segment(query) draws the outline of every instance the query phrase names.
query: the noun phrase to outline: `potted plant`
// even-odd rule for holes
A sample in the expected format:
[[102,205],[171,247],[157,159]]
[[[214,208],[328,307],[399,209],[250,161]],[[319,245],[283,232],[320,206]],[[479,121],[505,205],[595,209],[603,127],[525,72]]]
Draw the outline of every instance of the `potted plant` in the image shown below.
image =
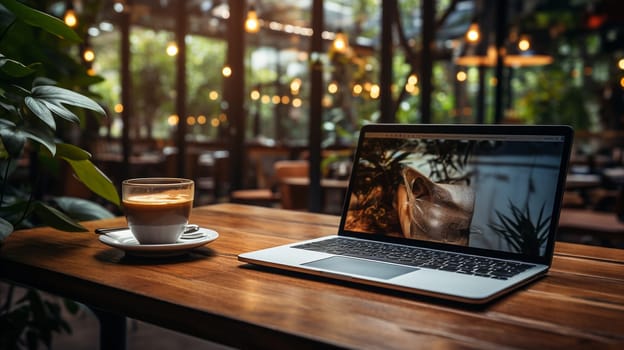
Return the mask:
[[[51,200],[57,206],[52,206],[49,201],[39,200],[28,190],[33,188],[12,188],[9,180],[12,171],[16,169],[18,160],[25,157],[25,152],[31,152],[36,156],[29,159],[35,162],[50,161],[54,162],[63,161],[69,165],[75,175],[86,187],[110,202],[119,205],[119,198],[116,188],[106,176],[90,161],[90,154],[79,147],[58,139],[58,125],[62,123],[80,124],[81,118],[71,109],[71,106],[88,110],[104,115],[104,109],[90,98],[57,85],[51,80],[38,75],[43,64],[39,63],[22,64],[19,59],[7,57],[0,50],[0,142],[0,178],[2,182],[0,186],[0,240],[4,239],[17,227],[26,227],[32,224],[27,221],[33,217],[39,222],[64,230],[73,231],[81,231],[85,230],[78,222],[62,212],[59,207],[72,207],[67,202]],[[57,18],[23,5],[15,0],[0,0],[3,26],[0,33],[0,43],[7,34],[11,34],[11,27],[25,23],[69,41],[80,42],[78,35]]]
[[[62,139],[62,129],[70,125],[78,125],[87,117],[86,110],[104,116],[104,109],[90,98],[72,90],[86,86],[98,79],[86,79],[86,69],[82,66],[82,73],[77,73],[78,64],[67,55],[67,43],[74,45],[82,41],[78,35],[57,18],[13,0],[0,0],[0,243],[16,230],[37,225],[45,225],[66,231],[87,231],[78,221],[112,215],[100,205],[83,199],[53,196],[41,191],[40,181],[45,179],[43,168],[65,164],[71,169],[74,176],[95,194],[116,206],[121,202],[116,187],[91,161],[89,152]],[[28,290],[21,299],[13,300],[13,286],[10,286],[5,300],[0,302],[0,348],[15,347],[36,348],[40,342],[50,346],[52,332],[69,329],[61,317],[61,305],[42,299],[35,290]],[[30,163],[30,173],[15,180],[19,162],[25,160]],[[60,84],[50,79],[50,75],[66,79]],[[68,303],[69,311],[75,310],[75,304]],[[67,76],[78,77],[72,80]]]

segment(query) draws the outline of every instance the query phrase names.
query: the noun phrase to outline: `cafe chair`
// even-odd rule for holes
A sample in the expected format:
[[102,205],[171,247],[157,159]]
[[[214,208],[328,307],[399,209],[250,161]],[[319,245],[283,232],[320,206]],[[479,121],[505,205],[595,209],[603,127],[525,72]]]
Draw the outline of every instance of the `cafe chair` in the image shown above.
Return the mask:
[[277,181],[277,185],[280,196],[280,204],[283,209],[302,210],[307,210],[308,206],[308,196],[309,186],[293,186],[284,182],[283,179],[290,177],[303,177],[307,178],[309,175],[309,162],[306,160],[283,160],[275,162],[275,174]]
[[196,170],[194,176],[198,202],[207,203],[217,202],[223,194],[223,188],[226,188],[226,180],[228,177],[228,168],[229,152],[225,150],[213,150],[198,154],[196,162]]

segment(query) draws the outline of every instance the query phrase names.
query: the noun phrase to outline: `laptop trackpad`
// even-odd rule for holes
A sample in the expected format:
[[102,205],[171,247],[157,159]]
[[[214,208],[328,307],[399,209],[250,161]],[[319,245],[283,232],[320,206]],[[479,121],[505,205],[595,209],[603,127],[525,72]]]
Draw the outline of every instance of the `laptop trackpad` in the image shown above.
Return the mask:
[[335,256],[314,261],[302,264],[302,265],[319,268],[346,274],[354,274],[382,279],[390,279],[400,275],[418,270],[418,268],[413,268],[402,266],[353,258]]

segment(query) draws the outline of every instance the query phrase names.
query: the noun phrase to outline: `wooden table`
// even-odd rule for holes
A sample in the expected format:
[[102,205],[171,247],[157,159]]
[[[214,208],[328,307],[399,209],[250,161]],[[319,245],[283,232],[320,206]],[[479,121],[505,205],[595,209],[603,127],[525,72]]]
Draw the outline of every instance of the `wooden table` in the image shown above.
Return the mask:
[[[281,273],[240,263],[236,258],[239,253],[289,242],[335,233],[339,218],[334,216],[232,204],[218,204],[194,209],[192,222],[217,230],[221,236],[217,240],[185,256],[168,260],[128,259],[121,251],[101,244],[93,233],[81,234],[60,232],[47,228],[16,232],[8,238],[0,249],[0,278],[28,285],[65,296],[110,312],[124,315],[235,347],[249,348],[292,349],[339,347],[360,349],[455,348],[499,349],[506,348],[624,348],[624,250],[561,243],[557,243],[553,266],[547,276],[512,294],[481,307],[472,307],[372,287],[360,288],[353,284],[303,276],[293,273]],[[123,224],[125,220],[119,218],[86,223],[90,229]]]

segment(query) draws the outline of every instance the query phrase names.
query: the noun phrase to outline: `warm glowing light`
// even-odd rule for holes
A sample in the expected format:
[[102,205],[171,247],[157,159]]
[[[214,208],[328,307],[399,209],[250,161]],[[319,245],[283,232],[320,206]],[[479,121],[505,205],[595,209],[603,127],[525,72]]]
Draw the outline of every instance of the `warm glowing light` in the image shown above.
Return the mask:
[[519,41],[518,44],[518,48],[522,51],[526,51],[530,49],[530,42],[527,36],[522,36]]
[[480,32],[479,25],[476,23],[472,23],[466,33],[466,37],[467,41],[473,43],[479,41],[480,37]]
[[172,126],[176,126],[177,125],[179,121],[179,117],[178,116],[174,114],[175,115],[170,115],[167,120],[168,124],[168,125]]
[[95,59],[95,53],[92,48],[88,47],[84,50],[83,54],[83,58],[85,61],[86,62],[93,62]]
[[298,98],[294,98],[292,102],[293,107],[294,107],[298,108],[302,106],[302,99]]
[[327,89],[330,94],[334,94],[337,93],[338,89],[338,84],[337,86],[336,82],[331,82],[328,86],[328,88]]
[[322,106],[326,108],[330,108],[331,107],[333,103],[332,99],[328,96],[324,96],[322,99]]
[[218,118],[214,118],[212,119],[211,120],[211,126],[214,127],[218,127],[220,123]]
[[256,33],[259,31],[260,27],[259,21],[254,7],[252,5],[247,13],[247,17],[245,23],[245,30],[249,33]]
[[407,83],[412,85],[416,85],[418,82],[418,78],[416,74],[411,74],[408,78]]
[[96,72],[94,68],[92,67],[88,69],[87,70],[87,75],[91,76],[95,76],[96,74]]
[[64,21],[66,25],[72,28],[76,27],[78,23],[77,17],[75,12],[73,9],[69,8],[66,12],[64,16]]
[[176,42],[172,41],[170,42],[169,42],[166,48],[166,52],[168,56],[176,56],[178,52],[178,47]]
[[458,81],[462,82],[466,81],[467,77],[467,73],[463,71],[458,71],[456,75],[457,82]]
[[218,117],[220,122],[226,122],[228,118],[226,114],[225,113],[221,113]]
[[274,95],[271,100],[273,104],[279,104],[281,100],[280,96],[276,95]]
[[348,38],[344,32],[341,31],[343,30],[338,30],[335,35],[335,37],[332,45],[334,50],[337,52],[343,52],[347,50],[348,46]]
[[119,103],[114,106],[114,111],[117,113],[122,113],[124,109],[123,105]]
[[301,79],[297,78],[293,80],[290,85],[290,89],[292,94],[295,95],[299,93],[302,83]]
[[216,91],[211,91],[209,94],[209,99],[214,101],[215,99],[216,101],[219,97],[219,93]]
[[222,75],[227,78],[228,76],[229,78],[232,74],[232,69],[228,66],[227,65],[222,68]]
[[187,125],[192,126],[193,124],[194,126],[196,122],[196,118],[193,116],[188,116],[186,120]]
[[373,99],[377,99],[380,95],[380,86],[376,84],[374,84],[371,86],[370,93],[370,97]]
[[260,92],[257,90],[253,90],[252,92],[251,90],[250,96],[253,101],[254,99],[254,101],[259,99],[260,97]]
[[353,90],[353,95],[357,95],[356,96],[361,94],[363,90],[363,88],[361,84],[355,84],[353,87],[352,92]]
[[620,85],[623,89],[624,88],[624,77],[620,79]]
[[264,104],[268,104],[269,103],[271,99],[269,95],[263,95],[261,98],[261,102]]
[[624,70],[624,58],[623,58],[619,60],[618,63],[618,68],[622,70]]
[[286,105],[290,103],[290,97],[286,95],[285,95],[281,97],[281,103]]
[[206,116],[204,115],[199,115],[197,118],[197,123],[201,125],[202,125],[206,124],[207,120]]

